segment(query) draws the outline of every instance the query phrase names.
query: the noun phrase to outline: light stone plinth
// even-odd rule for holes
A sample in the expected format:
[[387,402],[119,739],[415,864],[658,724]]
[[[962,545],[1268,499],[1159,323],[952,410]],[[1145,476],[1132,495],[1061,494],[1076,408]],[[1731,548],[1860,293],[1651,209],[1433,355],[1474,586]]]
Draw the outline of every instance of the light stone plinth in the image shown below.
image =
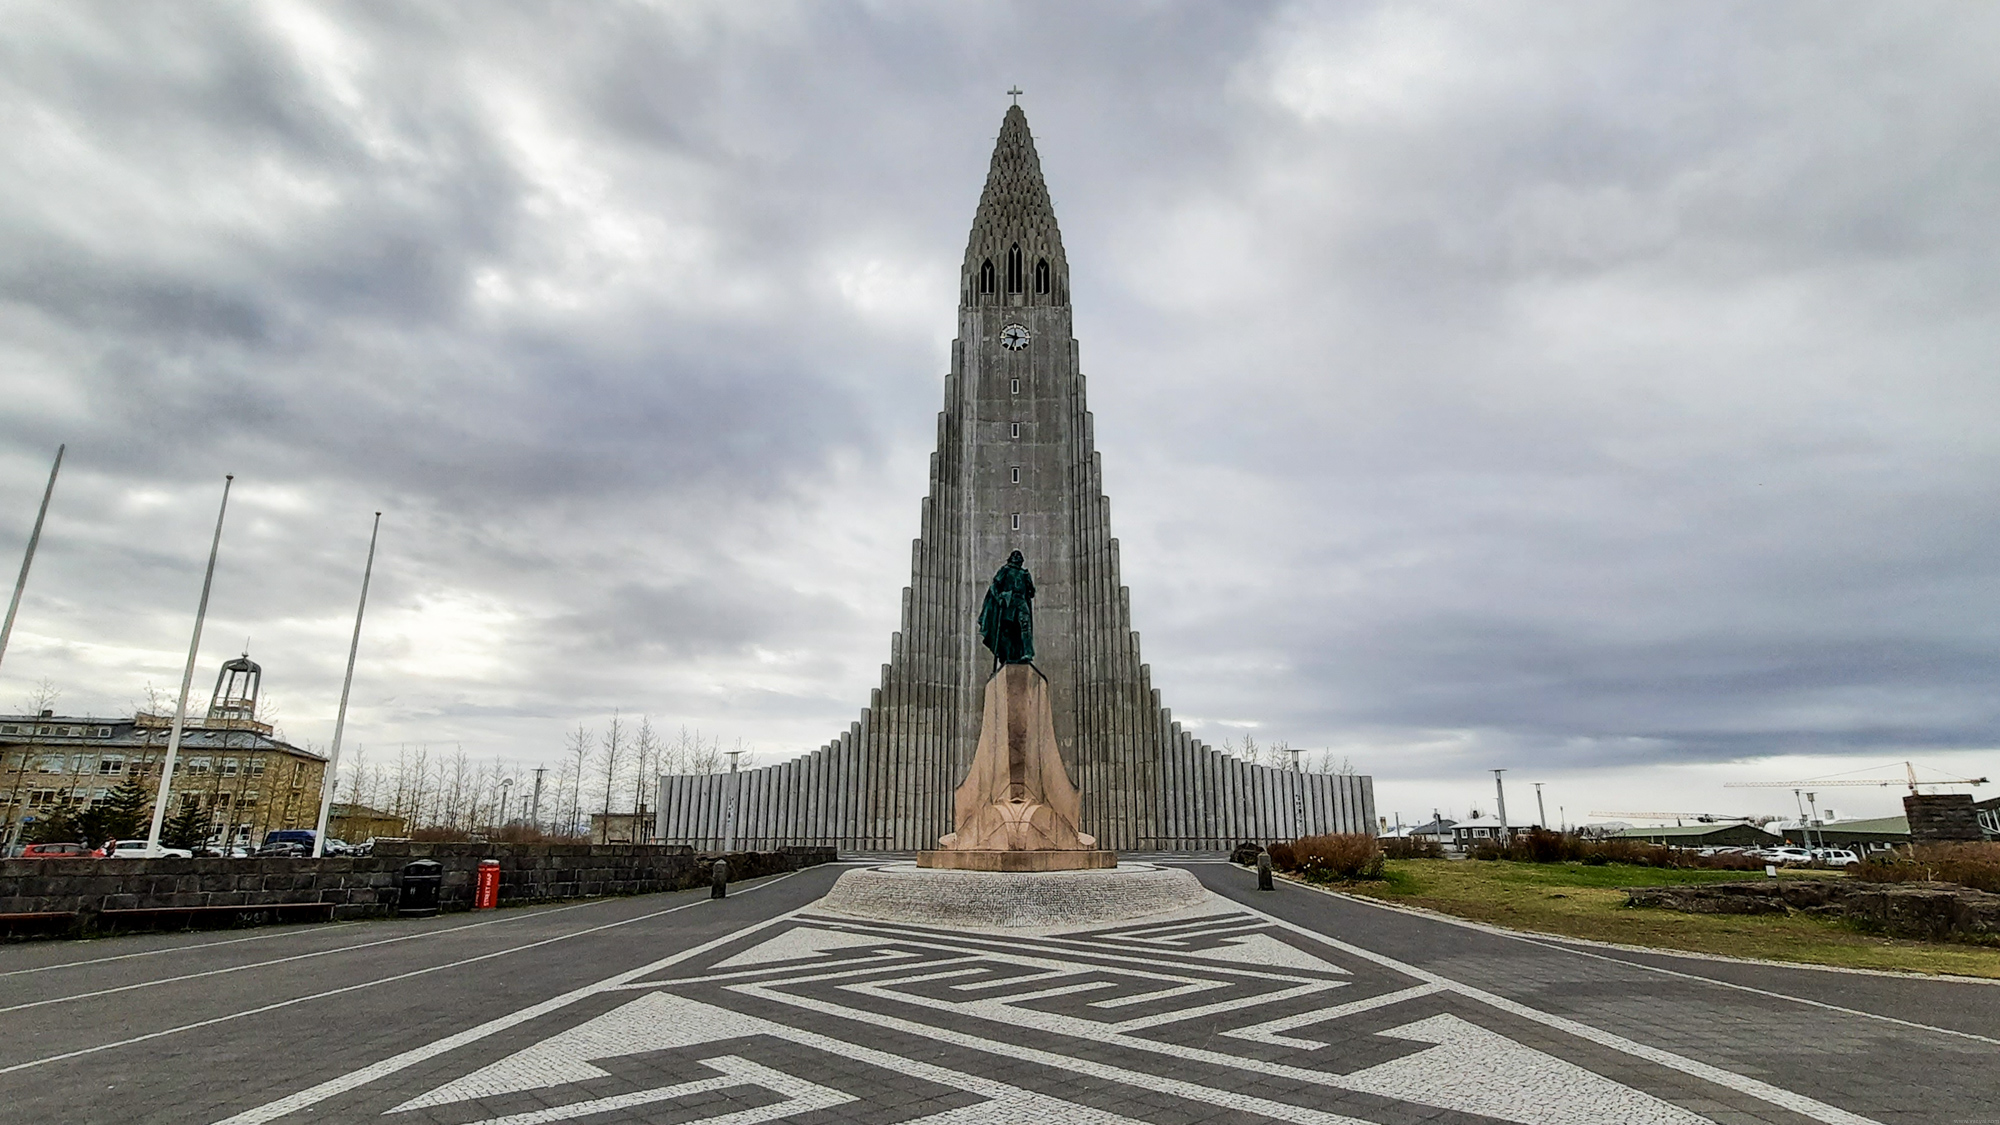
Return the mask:
[[920,868],[1000,872],[1046,872],[1109,869],[1117,866],[1117,853],[1106,850],[961,850],[939,849],[918,852],[917,864]]
[[1060,931],[1146,919],[1162,919],[1179,915],[1195,916],[1227,908],[1185,870],[1129,863],[1110,869],[1027,873],[950,870],[898,864],[846,872],[814,907],[818,912],[872,920],[962,929]]

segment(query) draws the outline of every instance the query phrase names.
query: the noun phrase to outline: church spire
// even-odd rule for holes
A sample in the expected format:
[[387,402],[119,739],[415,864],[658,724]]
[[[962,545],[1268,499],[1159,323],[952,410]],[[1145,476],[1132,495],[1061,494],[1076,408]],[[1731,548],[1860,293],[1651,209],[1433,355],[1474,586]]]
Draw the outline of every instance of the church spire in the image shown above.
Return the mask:
[[962,283],[962,300],[965,305],[1066,305],[1068,301],[1068,272],[1059,231],[1025,114],[1017,104],[1006,110],[969,240]]

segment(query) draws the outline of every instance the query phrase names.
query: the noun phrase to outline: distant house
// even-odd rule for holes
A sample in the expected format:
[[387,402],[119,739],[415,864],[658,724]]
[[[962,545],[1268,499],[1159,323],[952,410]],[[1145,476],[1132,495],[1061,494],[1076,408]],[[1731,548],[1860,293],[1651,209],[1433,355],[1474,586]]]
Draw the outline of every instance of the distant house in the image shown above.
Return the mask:
[[1759,826],[1745,822],[1699,822],[1682,825],[1625,828],[1609,838],[1641,841],[1675,847],[1694,848],[1721,847],[1758,847],[1775,846],[1783,842],[1783,838]]
[[1406,837],[1428,839],[1440,844],[1451,844],[1455,838],[1452,829],[1455,822],[1450,819],[1439,817],[1428,823],[1405,827],[1401,834]]
[[[1882,850],[1911,842],[1911,834],[1907,818],[1902,816],[1849,820],[1811,826],[1811,845],[1845,848],[1859,852]],[[1807,844],[1806,830],[1797,826],[1786,826],[1783,831],[1786,842],[1803,846]]]
[[[249,844],[276,829],[310,829],[316,824],[326,757],[281,740],[271,725],[256,718],[262,668],[246,656],[223,663],[205,716],[184,719],[167,811],[199,809],[217,843]],[[10,842],[58,808],[86,809],[128,781],[156,794],[174,718],[142,711],[129,718],[59,716],[46,709],[39,714],[0,715],[0,837]]]
[[647,830],[652,826],[652,814],[616,813],[591,813],[590,818],[590,842],[594,844],[620,844],[645,843],[650,834]]
[[1453,842],[1460,848],[1470,848],[1482,843],[1499,841],[1508,831],[1516,833],[1525,831],[1529,826],[1524,824],[1516,824],[1504,827],[1496,817],[1476,816],[1467,820],[1452,823]]
[[397,838],[407,835],[407,822],[404,818],[363,805],[344,803],[331,804],[328,819],[328,835],[333,839],[359,843],[375,838]]

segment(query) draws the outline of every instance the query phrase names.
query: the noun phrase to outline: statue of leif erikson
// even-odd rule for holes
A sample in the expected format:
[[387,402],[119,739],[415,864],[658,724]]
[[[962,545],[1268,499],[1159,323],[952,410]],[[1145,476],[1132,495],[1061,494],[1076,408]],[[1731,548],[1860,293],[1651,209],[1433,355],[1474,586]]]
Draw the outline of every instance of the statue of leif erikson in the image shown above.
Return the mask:
[[1032,579],[1017,549],[994,576],[977,621],[982,642],[994,655],[996,668],[986,684],[981,734],[966,776],[954,793],[954,832],[940,837],[938,849],[919,852],[918,866],[997,871],[1047,871],[1115,867],[1115,852],[1097,849],[1095,838],[1078,830],[1080,798],[1061,759],[1054,728],[1048,681],[1033,664]]

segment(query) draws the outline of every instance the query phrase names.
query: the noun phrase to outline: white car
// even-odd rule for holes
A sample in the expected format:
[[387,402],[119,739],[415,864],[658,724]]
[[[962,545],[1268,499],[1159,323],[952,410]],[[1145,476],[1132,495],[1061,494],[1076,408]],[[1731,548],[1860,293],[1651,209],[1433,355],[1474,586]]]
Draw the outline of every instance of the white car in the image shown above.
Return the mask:
[[[148,858],[147,841],[143,839],[112,840],[96,854],[101,858]],[[166,857],[193,858],[193,852],[185,849],[162,846],[159,854]]]
[[1794,846],[1780,846],[1764,849],[1761,855],[1768,863],[1809,863],[1814,858],[1812,852],[1805,848]]
[[1814,859],[1832,866],[1846,866],[1860,862],[1859,856],[1851,850],[1836,848],[1824,848],[1814,848],[1812,854]]

